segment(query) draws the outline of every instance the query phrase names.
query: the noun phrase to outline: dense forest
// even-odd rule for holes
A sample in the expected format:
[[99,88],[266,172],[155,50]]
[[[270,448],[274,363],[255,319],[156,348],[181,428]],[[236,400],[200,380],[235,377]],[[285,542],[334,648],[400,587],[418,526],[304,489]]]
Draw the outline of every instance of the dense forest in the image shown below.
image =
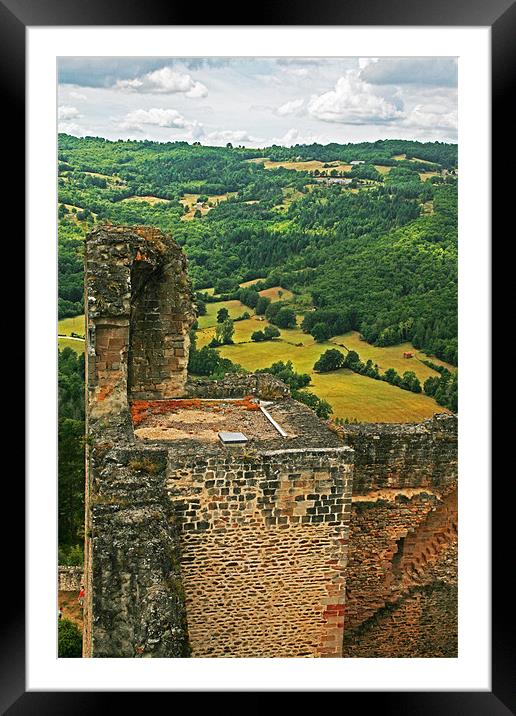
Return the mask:
[[65,348],[59,352],[58,363],[58,471],[59,475],[58,490],[58,523],[59,565],[82,564],[82,551],[84,512],[84,438],[85,426],[84,403],[84,354],[77,355],[71,348]]

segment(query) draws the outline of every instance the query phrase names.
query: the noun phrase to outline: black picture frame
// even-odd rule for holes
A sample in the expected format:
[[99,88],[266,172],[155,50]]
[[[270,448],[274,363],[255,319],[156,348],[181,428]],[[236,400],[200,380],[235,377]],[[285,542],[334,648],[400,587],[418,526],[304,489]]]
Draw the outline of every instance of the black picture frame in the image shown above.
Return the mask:
[[[148,0],[144,3],[115,0],[64,1],[56,0],[0,0],[0,80],[4,107],[9,107],[8,128],[10,143],[17,146],[17,159],[9,183],[16,181],[16,194],[20,202],[24,171],[25,33],[27,27],[44,26],[191,25],[196,12],[202,21],[197,25],[396,26],[482,26],[491,28],[492,46],[492,141],[494,177],[507,159],[506,141],[511,135],[512,113],[508,112],[516,65],[516,4],[511,0],[470,0],[466,3],[455,0],[363,0],[359,2],[320,0],[314,4],[290,4],[284,0],[260,4],[245,18],[242,6],[225,5],[223,17],[217,6],[198,9]],[[516,713],[516,686],[513,645],[510,634],[513,594],[508,582],[511,556],[503,533],[504,525],[511,524],[513,481],[508,470],[503,485],[492,484],[492,691],[442,692],[346,692],[344,706],[350,708],[349,699],[358,697],[361,708],[379,708],[382,714],[390,713],[418,715],[454,714],[494,716]],[[19,714],[91,714],[94,708],[119,705],[121,693],[95,692],[26,692],[25,682],[24,535],[20,520],[3,555],[3,573],[9,583],[9,605],[2,612],[0,692],[0,711],[15,716]],[[500,180],[492,197],[492,216],[502,221],[505,208],[511,206],[512,183]],[[9,504],[16,504],[20,515],[24,501],[24,488],[18,468],[18,480],[9,480]],[[492,456],[511,442],[499,428],[492,442]],[[24,208],[18,207],[16,233],[20,243]],[[24,405],[18,384],[15,404]],[[131,692],[132,703],[140,702],[139,696]],[[24,342],[18,342],[16,351],[21,352]],[[9,204],[17,198],[9,196]]]

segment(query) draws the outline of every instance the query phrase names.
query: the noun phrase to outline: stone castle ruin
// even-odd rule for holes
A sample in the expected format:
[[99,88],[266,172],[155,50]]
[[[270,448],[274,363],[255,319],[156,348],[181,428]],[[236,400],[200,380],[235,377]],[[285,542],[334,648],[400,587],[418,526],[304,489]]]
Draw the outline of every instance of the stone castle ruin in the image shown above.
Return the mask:
[[231,375],[220,381],[187,378],[189,332],[196,315],[184,253],[171,238],[151,228],[102,226],[91,231],[86,244],[87,398],[87,448],[84,640],[85,657],[268,657],[457,656],[457,424],[455,416],[443,415],[416,425],[357,425],[337,427],[319,420],[310,409],[292,399],[285,384],[268,374]]

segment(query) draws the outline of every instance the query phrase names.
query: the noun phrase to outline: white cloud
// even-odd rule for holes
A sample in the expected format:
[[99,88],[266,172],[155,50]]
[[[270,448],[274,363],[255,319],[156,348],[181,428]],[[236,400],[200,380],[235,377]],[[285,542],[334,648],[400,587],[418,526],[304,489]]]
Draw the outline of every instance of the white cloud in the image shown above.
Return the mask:
[[195,123],[188,120],[180,113],[174,109],[152,108],[148,110],[140,109],[130,111],[118,125],[120,129],[142,131],[147,126],[153,126],[165,128],[191,128]]
[[69,96],[71,100],[72,99],[76,101],[85,101],[87,100],[87,96],[79,92],[73,90],[69,92]]
[[175,71],[170,67],[164,67],[148,73],[140,77],[118,80],[115,85],[118,89],[143,93],[166,94],[180,93],[189,98],[201,98],[207,96],[208,91],[205,85],[200,82],[194,80],[191,75]]
[[458,117],[456,108],[451,110],[441,105],[416,105],[406,118],[404,122],[405,126],[421,129],[444,130],[451,130],[456,131],[458,126]]
[[262,147],[269,146],[273,144],[284,146],[292,146],[296,144],[311,144],[315,142],[323,142],[323,137],[309,134],[301,134],[299,130],[295,128],[290,128],[283,136],[270,138],[260,137],[254,136],[246,130],[219,130],[208,133],[203,138],[203,145],[223,146],[229,142],[233,144],[243,144],[249,147]]
[[276,109],[276,114],[280,116],[284,116],[296,114],[299,114],[304,107],[304,99],[294,99],[286,102]]
[[328,122],[334,122],[346,124],[387,123],[398,120],[404,116],[399,101],[393,97],[389,99],[375,92],[373,87],[359,78],[358,71],[348,70],[345,75],[338,79],[335,89],[317,96],[312,96],[308,105],[308,111],[312,117]]
[[209,133],[204,136],[203,141],[204,144],[209,145],[221,146],[226,144],[229,142],[233,144],[247,144],[251,143],[254,144],[261,141],[259,138],[253,137],[249,134],[247,130],[217,130]]
[[369,63],[362,68],[361,78],[368,82],[375,84],[408,84],[438,86],[457,86],[457,59],[453,57],[416,57],[408,58],[381,58],[375,63]]
[[58,119],[63,120],[67,120],[80,117],[81,115],[79,111],[76,107],[65,105],[60,105],[58,108]]
[[371,57],[361,57],[363,58],[358,58],[358,63],[359,67],[361,70],[373,63],[378,62],[379,58]]
[[59,122],[58,127],[58,132],[76,136],[85,136],[88,132],[84,129],[80,127],[77,123],[71,122]]
[[282,136],[273,138],[265,143],[268,145],[273,144],[284,146],[292,146],[298,144],[302,145],[303,144],[324,143],[325,141],[323,137],[311,134],[302,134],[297,128],[291,128]]
[[309,76],[309,70],[306,68],[287,67],[282,70],[288,75],[301,78]]

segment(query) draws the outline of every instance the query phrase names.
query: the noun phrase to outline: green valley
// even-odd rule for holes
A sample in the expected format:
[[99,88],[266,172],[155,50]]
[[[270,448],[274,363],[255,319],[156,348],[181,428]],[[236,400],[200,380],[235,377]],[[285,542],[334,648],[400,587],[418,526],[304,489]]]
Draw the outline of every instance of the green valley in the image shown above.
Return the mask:
[[[233,363],[245,370],[266,369],[274,363],[291,361],[294,371],[311,376],[306,389],[331,405],[333,419],[394,422],[417,421],[449,408],[456,411],[457,316],[457,145],[393,140],[356,144],[274,146],[260,149],[203,146],[184,142],[112,141],[94,137],[78,138],[61,134],[59,138],[59,345],[81,354],[84,344],[82,266],[84,236],[96,223],[153,225],[170,233],[185,250],[199,309],[194,341],[198,350],[210,345],[226,360],[224,371]],[[313,370],[317,360],[330,349],[358,355],[359,363],[323,373]],[[227,342],[217,341],[218,312],[225,308],[232,327]],[[265,327],[280,335],[264,336]],[[407,372],[415,376],[404,381]]]

